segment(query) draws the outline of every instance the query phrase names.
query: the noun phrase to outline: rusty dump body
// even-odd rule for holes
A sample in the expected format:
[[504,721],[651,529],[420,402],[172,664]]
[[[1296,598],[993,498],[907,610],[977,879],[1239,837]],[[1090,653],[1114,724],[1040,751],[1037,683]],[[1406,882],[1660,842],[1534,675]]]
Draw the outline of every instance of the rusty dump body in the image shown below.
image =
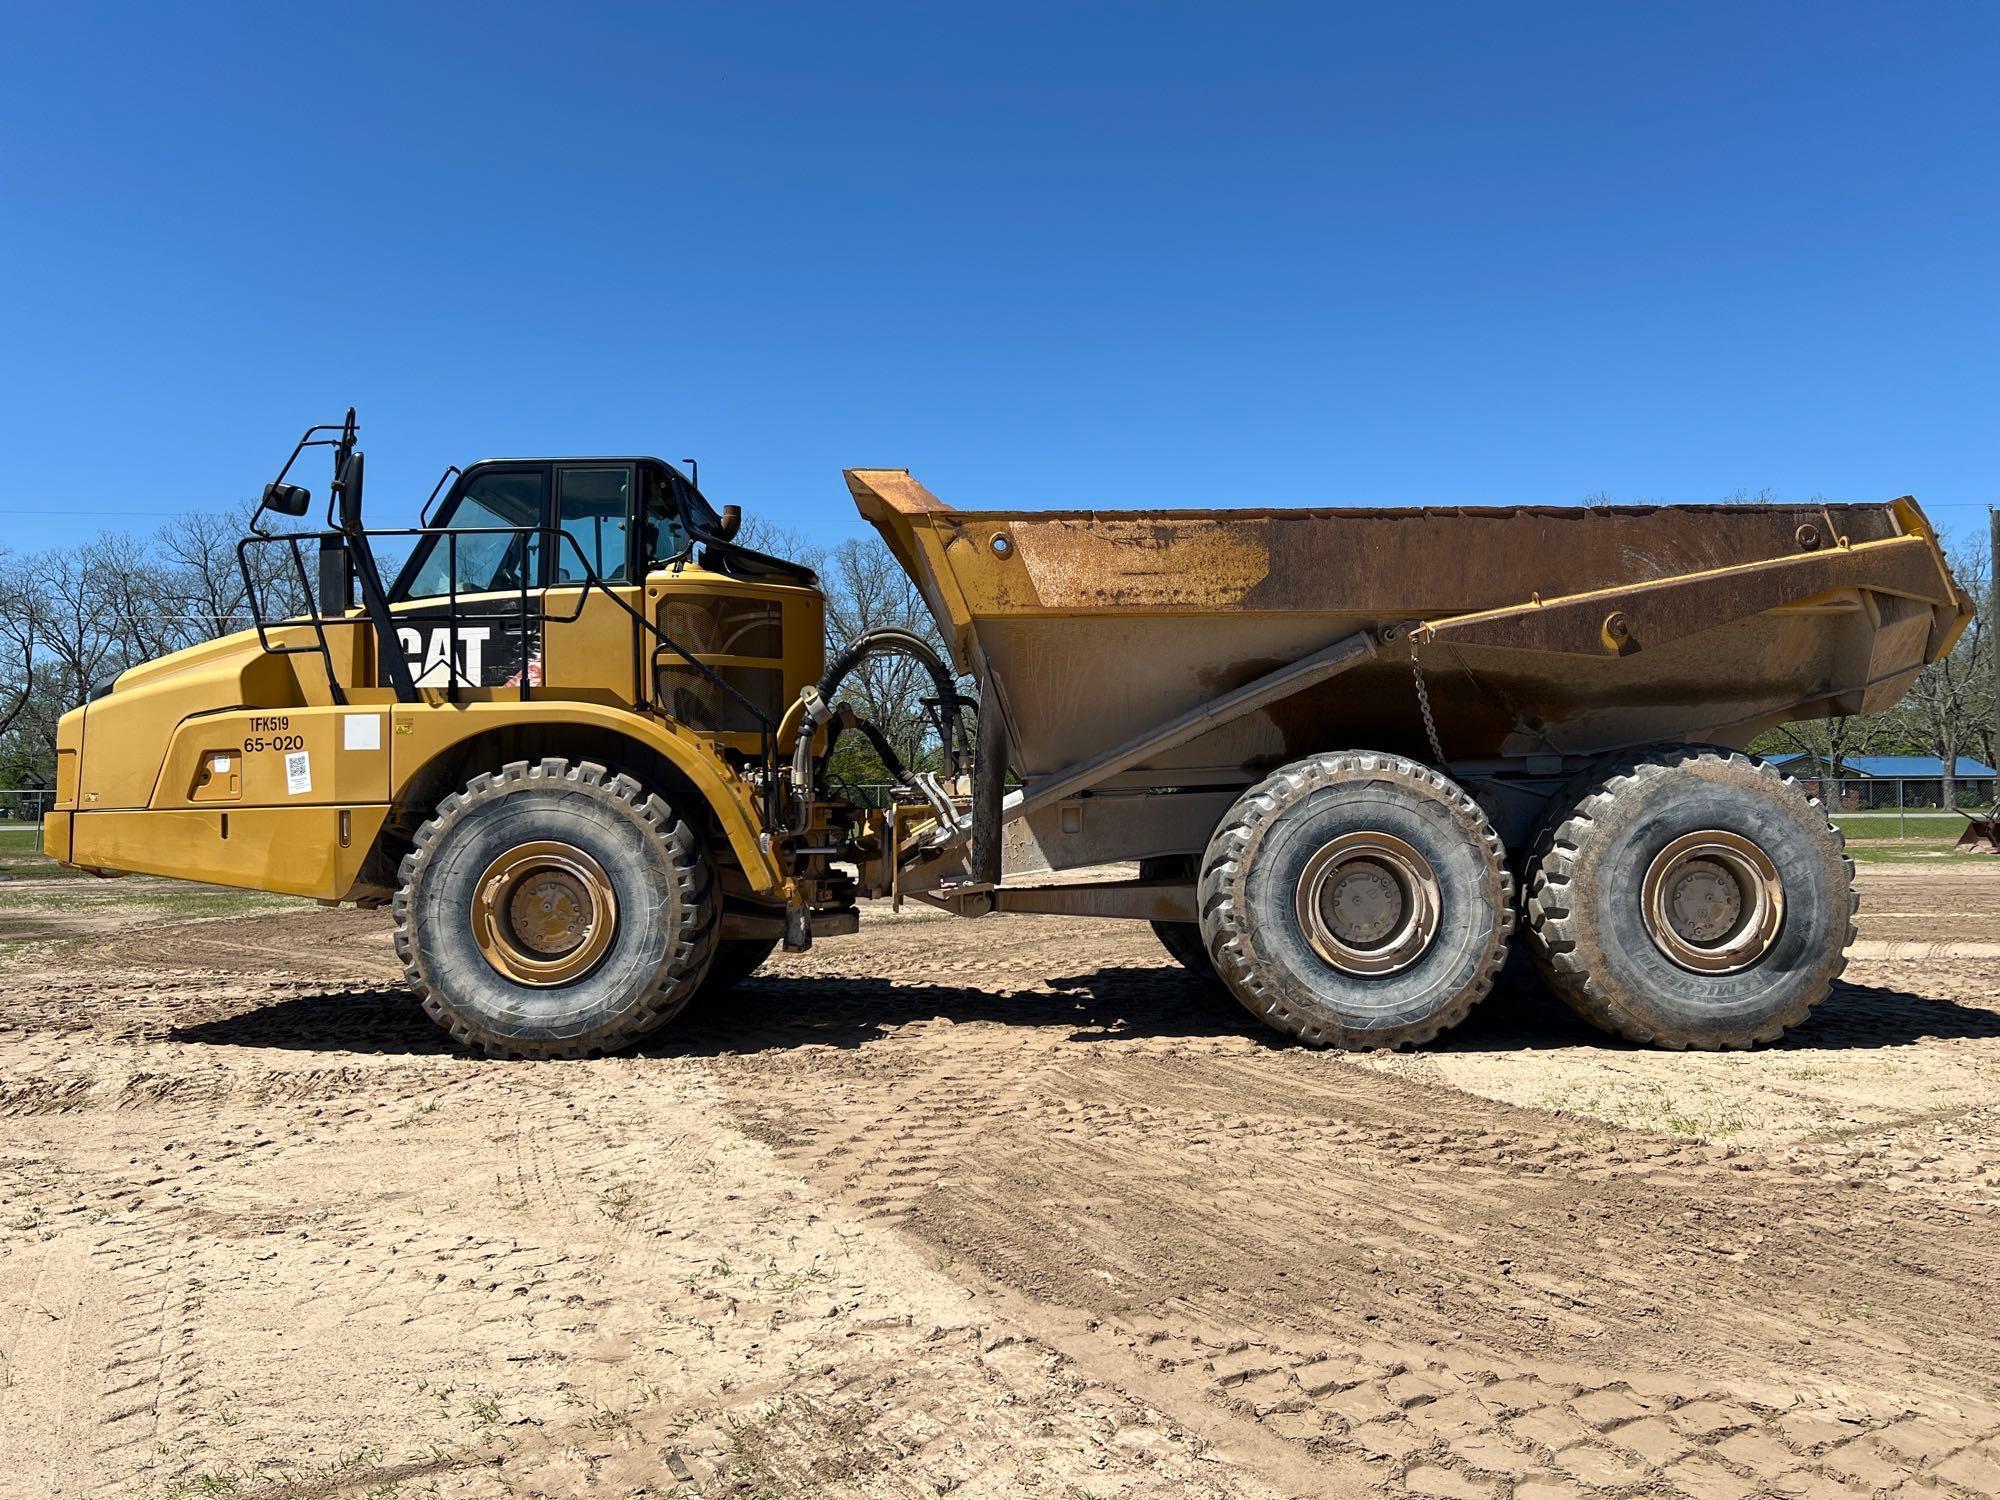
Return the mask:
[[[857,504],[921,587],[958,661],[1005,711],[1011,768],[1025,786],[1009,809],[1031,829],[1010,831],[1009,867],[1052,867],[1199,849],[1198,832],[1246,782],[1309,753],[1360,746],[1432,759],[1412,669],[1412,647],[1433,705],[1441,753],[1460,775],[1557,774],[1594,753],[1661,742],[1702,741],[1737,747],[1786,720],[1878,711],[1895,703],[1920,667],[1946,653],[1972,613],[1915,501],[1849,505],[1098,511],[960,511],[942,503],[903,470],[853,470],[846,475]],[[1146,798],[1151,807],[1036,805],[1036,786],[1344,640],[1360,650],[1344,669],[1145,754],[1092,785],[1093,798]],[[1194,798],[1185,815],[1160,817],[1164,792]]]

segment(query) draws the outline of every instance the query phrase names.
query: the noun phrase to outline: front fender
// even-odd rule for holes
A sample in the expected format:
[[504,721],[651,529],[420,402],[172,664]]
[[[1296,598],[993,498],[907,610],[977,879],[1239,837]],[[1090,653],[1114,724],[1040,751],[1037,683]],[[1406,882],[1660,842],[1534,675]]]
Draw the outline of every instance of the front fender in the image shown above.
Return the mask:
[[391,708],[391,801],[403,802],[417,778],[443,754],[479,735],[516,727],[528,738],[547,738],[552,752],[560,752],[562,730],[584,728],[601,731],[660,755],[685,777],[712,810],[753,891],[764,894],[782,889],[786,879],[780,867],[761,842],[762,824],[753,790],[705,739],[664,722],[637,716],[631,711],[569,700],[559,704],[560,721],[552,720],[555,701],[538,699],[527,702],[478,702],[430,705],[397,705]]

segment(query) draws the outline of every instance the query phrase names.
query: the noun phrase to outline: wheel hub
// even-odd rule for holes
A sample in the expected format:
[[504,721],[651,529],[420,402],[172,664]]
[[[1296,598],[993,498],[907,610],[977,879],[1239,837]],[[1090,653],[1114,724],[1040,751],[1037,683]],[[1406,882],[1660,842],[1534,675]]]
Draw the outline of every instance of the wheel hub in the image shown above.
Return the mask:
[[513,931],[525,946],[539,955],[553,956],[568,952],[586,939],[590,931],[594,905],[585,886],[567,871],[551,869],[532,874],[516,883],[508,913]]
[[1706,830],[1677,837],[1652,858],[1642,884],[1642,913],[1649,936],[1667,958],[1694,973],[1723,974],[1747,968],[1765,955],[1778,935],[1784,916],[1784,883],[1774,863],[1754,841],[1724,830]]
[[1357,948],[1373,946],[1395,929],[1402,915],[1403,895],[1391,871],[1370,860],[1357,859],[1330,879],[1322,903],[1328,910],[1329,924],[1336,938]]
[[1697,859],[1682,865],[1665,894],[1669,923],[1684,938],[1698,944],[1713,945],[1735,926],[1743,905],[1742,891],[1728,870],[1713,860]]
[[1407,842],[1384,833],[1366,831],[1343,835],[1317,850],[1300,875],[1296,897],[1296,914],[1309,943],[1322,958],[1345,973],[1367,976],[1387,975],[1407,967],[1427,950],[1437,931],[1440,906],[1436,877],[1422,854]]
[[497,972],[516,982],[544,987],[567,983],[586,973],[604,955],[616,930],[616,897],[608,875],[594,858],[576,846],[556,841],[536,841],[514,847],[493,861],[479,879],[471,908],[472,933],[480,951]]

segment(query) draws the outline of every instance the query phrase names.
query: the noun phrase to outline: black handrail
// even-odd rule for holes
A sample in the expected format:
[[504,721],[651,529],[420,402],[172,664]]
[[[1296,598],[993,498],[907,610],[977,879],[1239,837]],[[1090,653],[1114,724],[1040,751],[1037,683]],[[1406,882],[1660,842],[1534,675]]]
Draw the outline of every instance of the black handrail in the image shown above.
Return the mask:
[[428,528],[432,508],[449,480],[461,474],[462,470],[456,465],[448,465],[435,484],[433,489],[420,511],[419,524]]
[[[362,534],[372,543],[375,538],[444,536],[447,540],[450,585],[442,615],[415,610],[399,612],[399,617],[420,620],[443,619],[455,636],[467,617],[460,611],[456,559],[460,536],[493,535],[546,537],[558,551],[567,542],[584,576],[531,591],[524,566],[519,591],[524,656],[521,689],[527,697],[529,624],[538,625],[545,645],[545,626],[578,621],[591,590],[600,591],[657,641],[652,657],[656,668],[663,652],[670,651],[748,711],[765,743],[765,760],[771,760],[777,724],[746,696],[616,592],[599,574],[574,537],[560,527],[548,526],[433,528],[370,528]],[[369,625],[368,617],[350,613],[328,614],[307,583],[301,547],[306,541],[352,541],[353,533],[336,530],[317,533],[252,534],[238,540],[238,561],[261,648],[274,654],[319,654],[323,658],[335,702],[344,702],[324,628],[329,625]],[[307,598],[312,604],[311,613],[274,622],[268,619],[248,560],[250,546],[286,542]],[[316,643],[312,646],[274,645],[268,633],[273,624],[314,627]],[[574,609],[565,615],[550,612],[546,597],[552,586],[580,590]],[[454,651],[447,654],[448,688],[454,697],[461,677],[469,687],[486,686],[469,680]],[[651,682],[640,706],[653,707]],[[531,592],[538,597],[539,608],[529,611]],[[423,604],[422,600],[399,600],[396,604]]]

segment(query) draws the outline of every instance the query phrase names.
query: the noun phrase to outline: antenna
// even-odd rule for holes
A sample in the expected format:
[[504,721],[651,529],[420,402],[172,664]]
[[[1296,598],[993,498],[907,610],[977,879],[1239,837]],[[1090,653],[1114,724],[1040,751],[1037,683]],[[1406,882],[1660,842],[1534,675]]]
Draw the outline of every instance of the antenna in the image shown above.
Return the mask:
[[688,467],[690,483],[698,492],[699,488],[698,471],[698,460],[688,456],[681,461]]

